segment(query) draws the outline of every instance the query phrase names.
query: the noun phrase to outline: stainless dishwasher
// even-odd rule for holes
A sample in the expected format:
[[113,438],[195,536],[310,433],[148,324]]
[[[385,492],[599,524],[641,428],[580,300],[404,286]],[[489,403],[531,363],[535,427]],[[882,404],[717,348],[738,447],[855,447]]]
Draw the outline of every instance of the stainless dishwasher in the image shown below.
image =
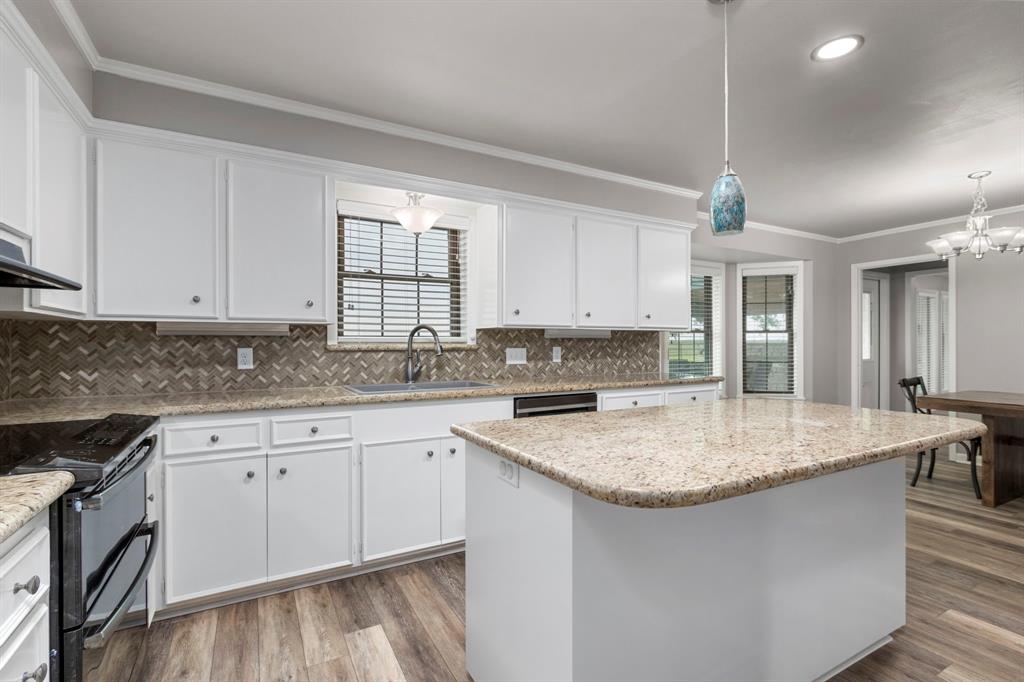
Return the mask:
[[550,394],[518,397],[514,398],[514,418],[534,417],[581,412],[590,412],[597,411],[597,396],[595,392],[582,392],[580,393]]

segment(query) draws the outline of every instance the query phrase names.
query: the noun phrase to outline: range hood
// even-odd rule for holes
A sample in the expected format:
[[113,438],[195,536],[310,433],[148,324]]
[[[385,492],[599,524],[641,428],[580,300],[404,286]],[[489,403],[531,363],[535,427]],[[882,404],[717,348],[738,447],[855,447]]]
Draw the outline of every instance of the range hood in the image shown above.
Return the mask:
[[[0,239],[0,287],[11,288],[53,289],[81,291],[82,285],[71,280],[27,264],[22,248],[14,243]],[[6,224],[0,223],[0,228],[7,228]]]

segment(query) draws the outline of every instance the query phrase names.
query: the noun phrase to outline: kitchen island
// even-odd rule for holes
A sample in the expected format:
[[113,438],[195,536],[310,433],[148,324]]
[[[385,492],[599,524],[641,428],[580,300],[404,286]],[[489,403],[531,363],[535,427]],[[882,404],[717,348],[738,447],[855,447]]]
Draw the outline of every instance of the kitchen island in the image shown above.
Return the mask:
[[452,431],[467,440],[466,668],[475,680],[808,680],[825,678],[889,641],[889,634],[905,623],[904,455],[983,435],[985,426],[969,420],[862,409],[785,400],[747,399],[453,426]]

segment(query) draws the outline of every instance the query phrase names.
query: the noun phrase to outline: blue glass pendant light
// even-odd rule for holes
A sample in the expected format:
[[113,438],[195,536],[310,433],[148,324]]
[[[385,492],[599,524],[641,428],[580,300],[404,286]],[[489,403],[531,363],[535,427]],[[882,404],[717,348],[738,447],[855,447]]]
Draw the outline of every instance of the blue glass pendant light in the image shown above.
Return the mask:
[[709,0],[711,3],[723,5],[724,46],[724,140],[725,162],[724,170],[715,181],[710,196],[710,223],[713,235],[720,236],[742,234],[746,219],[746,200],[742,183],[730,166],[728,148],[728,52],[727,7],[730,0]]

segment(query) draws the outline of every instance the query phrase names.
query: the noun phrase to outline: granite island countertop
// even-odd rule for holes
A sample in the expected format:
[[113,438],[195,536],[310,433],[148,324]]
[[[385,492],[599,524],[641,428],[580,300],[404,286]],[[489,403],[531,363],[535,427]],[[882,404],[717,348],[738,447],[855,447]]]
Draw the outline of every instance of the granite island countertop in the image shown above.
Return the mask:
[[451,433],[592,498],[624,506],[651,508],[682,507],[717,501],[902,456],[983,435],[987,429],[979,422],[945,416],[874,410],[793,400],[744,398],[661,407],[454,425]]
[[495,386],[487,388],[424,391],[363,395],[352,392],[343,386],[211,392],[199,392],[69,398],[12,400],[0,401],[0,425],[21,423],[97,419],[112,413],[129,413],[158,416],[209,414],[255,410],[362,405],[401,402],[474,399],[543,393],[583,391],[715,383],[722,381],[722,377],[679,378],[660,373],[618,374],[532,379],[479,379]]
[[4,541],[32,519],[37,514],[44,510],[74,484],[75,478],[71,473],[62,471],[10,476],[0,476],[0,542]]

